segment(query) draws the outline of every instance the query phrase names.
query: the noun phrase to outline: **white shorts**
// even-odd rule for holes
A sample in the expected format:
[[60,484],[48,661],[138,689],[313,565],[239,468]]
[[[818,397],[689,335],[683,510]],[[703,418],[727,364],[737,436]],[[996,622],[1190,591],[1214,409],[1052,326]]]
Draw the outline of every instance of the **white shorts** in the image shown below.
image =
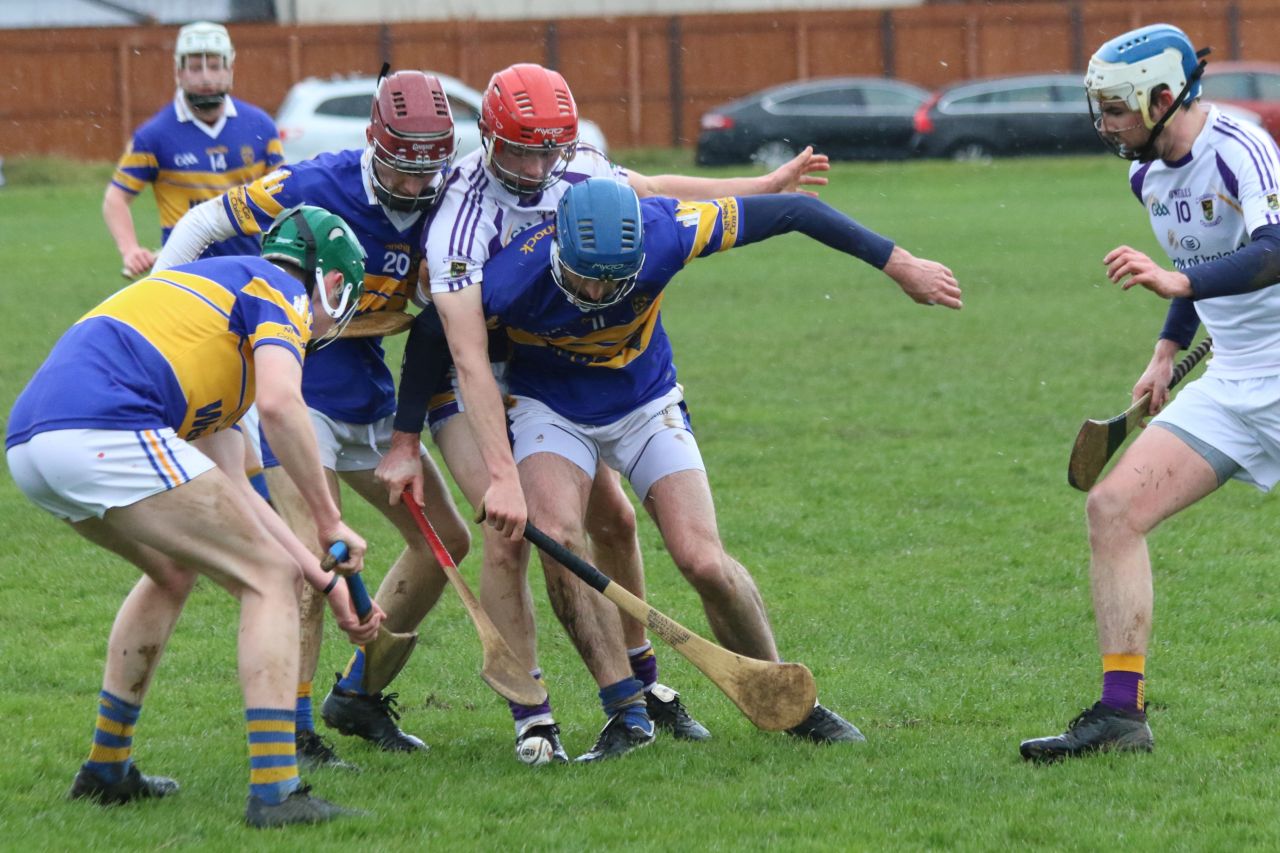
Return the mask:
[[[324,468],[340,472],[374,470],[390,447],[393,429],[394,415],[390,415],[372,424],[355,424],[337,421],[314,409],[308,409],[317,441],[321,461]],[[280,464],[268,441],[263,443],[266,453],[264,460],[265,467],[274,467]],[[420,456],[427,454],[426,447],[419,443]]]
[[1227,456],[1240,467],[1231,476],[1268,493],[1280,480],[1280,376],[1242,379],[1224,379],[1207,375],[1185,386],[1165,409],[1152,420],[1152,424],[1169,424]]
[[577,424],[564,418],[539,401],[516,395],[508,415],[513,441],[513,454],[517,464],[535,453],[550,452],[571,461],[593,479],[600,460],[627,477],[636,495],[644,500],[653,484],[665,476],[686,470],[706,470],[690,425],[681,389],[677,388],[615,422],[600,426]]
[[130,505],[161,492],[175,488],[215,467],[214,462],[167,427],[163,429],[134,431],[91,429],[67,429],[41,433],[7,451],[7,462],[14,481],[29,500],[58,517],[75,522],[104,515],[107,510]]

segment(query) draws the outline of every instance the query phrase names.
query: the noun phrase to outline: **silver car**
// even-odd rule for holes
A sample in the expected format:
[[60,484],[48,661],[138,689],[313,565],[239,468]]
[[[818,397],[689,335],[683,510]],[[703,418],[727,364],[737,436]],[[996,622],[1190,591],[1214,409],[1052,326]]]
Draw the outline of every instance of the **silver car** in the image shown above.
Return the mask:
[[[364,147],[376,82],[372,75],[327,78],[307,78],[295,84],[289,91],[276,116],[276,123],[282,138],[286,161],[291,163],[310,158],[320,153]],[[456,128],[458,158],[481,146],[477,122],[481,111],[482,93],[451,76],[436,73],[447,93]],[[580,140],[607,152],[604,135],[596,124],[588,120],[580,120]]]

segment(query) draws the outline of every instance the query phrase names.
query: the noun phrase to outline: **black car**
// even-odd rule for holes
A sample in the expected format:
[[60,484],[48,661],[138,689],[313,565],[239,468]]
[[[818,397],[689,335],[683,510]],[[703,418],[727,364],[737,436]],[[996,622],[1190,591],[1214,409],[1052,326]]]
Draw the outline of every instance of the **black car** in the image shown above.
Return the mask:
[[1107,150],[1093,128],[1081,74],[1043,74],[964,81],[944,88],[936,93],[916,112],[912,148],[919,155],[964,160],[1006,155],[1101,153]]
[[913,112],[929,97],[926,89],[887,78],[853,77],[799,81],[763,90],[703,114],[695,159],[702,165],[734,164],[755,161],[771,167],[786,161],[808,145],[834,159],[900,159],[909,156]]

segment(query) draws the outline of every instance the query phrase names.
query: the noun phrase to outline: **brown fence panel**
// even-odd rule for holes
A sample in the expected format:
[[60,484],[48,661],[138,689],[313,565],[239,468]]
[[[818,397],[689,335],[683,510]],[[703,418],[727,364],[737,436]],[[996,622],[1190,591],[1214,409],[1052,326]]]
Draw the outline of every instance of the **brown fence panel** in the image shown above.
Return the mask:
[[[1129,0],[1071,0],[1067,2],[953,3],[889,10],[847,10],[520,21],[456,21],[343,26],[234,25],[230,29],[238,52],[235,95],[274,113],[293,82],[306,77],[375,73],[385,57],[397,68],[420,67],[449,74],[482,89],[493,71],[516,61],[535,61],[558,67],[572,84],[583,115],[598,121],[614,146],[654,146],[695,140],[699,116],[707,109],[759,89],[798,78],[889,74],[932,88],[967,77],[1048,71],[1077,71],[1101,41],[1141,24],[1165,20],[1180,24],[1197,44],[1212,45],[1216,61],[1234,58],[1280,61],[1280,4],[1273,0]],[[0,155],[57,154],[100,160],[115,159],[134,128],[171,99],[173,27],[0,30]]]

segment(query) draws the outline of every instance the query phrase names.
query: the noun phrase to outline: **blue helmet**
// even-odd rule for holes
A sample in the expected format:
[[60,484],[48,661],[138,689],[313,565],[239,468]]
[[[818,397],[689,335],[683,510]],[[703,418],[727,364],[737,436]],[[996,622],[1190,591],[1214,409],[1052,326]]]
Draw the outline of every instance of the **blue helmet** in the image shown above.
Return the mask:
[[1188,103],[1201,96],[1200,75],[1203,69],[1200,57],[1187,35],[1176,26],[1161,23],[1138,28],[1110,40],[1100,47],[1090,59],[1084,83],[1091,102],[1096,104],[1108,100],[1123,100],[1129,109],[1140,111],[1147,128],[1153,128],[1156,122],[1150,115],[1151,92],[1159,85],[1167,86],[1177,99]]
[[[570,188],[557,205],[556,235],[552,250],[552,274],[557,284],[572,304],[585,312],[615,305],[626,297],[634,287],[644,261],[642,212],[638,196],[630,186],[610,178],[591,178]],[[613,286],[594,298],[583,291],[583,278]]]

